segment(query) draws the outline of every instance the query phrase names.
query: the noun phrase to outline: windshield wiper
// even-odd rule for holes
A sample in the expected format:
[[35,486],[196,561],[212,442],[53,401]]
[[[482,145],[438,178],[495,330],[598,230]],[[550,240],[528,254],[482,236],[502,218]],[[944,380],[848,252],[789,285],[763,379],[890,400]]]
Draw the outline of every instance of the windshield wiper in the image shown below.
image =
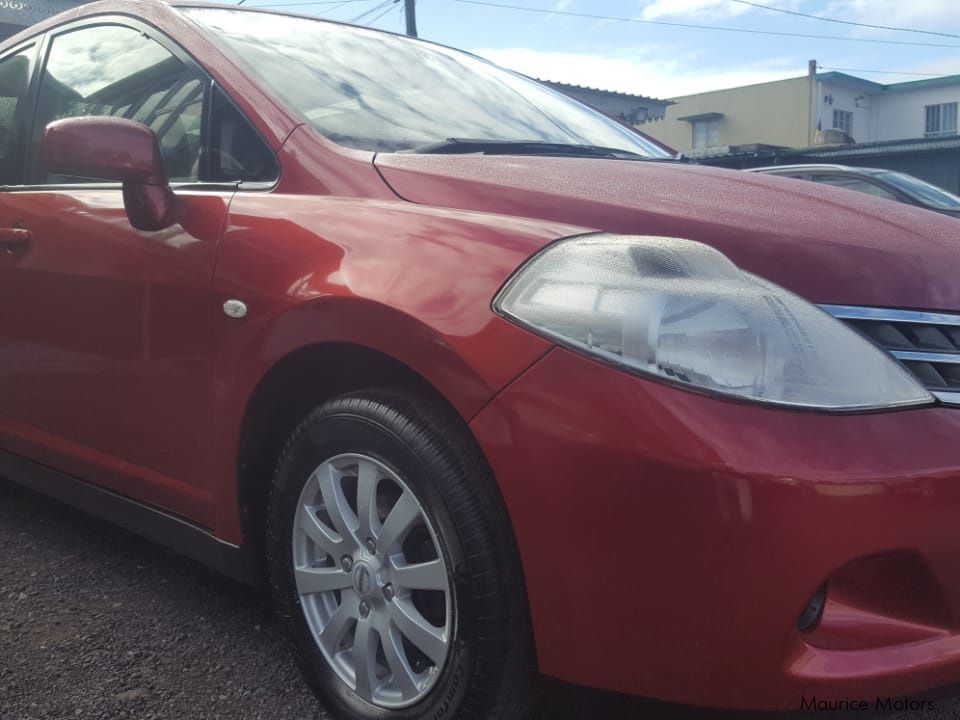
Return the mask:
[[407,151],[418,154],[467,154],[578,157],[605,158],[635,160],[649,160],[656,159],[626,150],[599,146],[533,141],[449,138],[447,140],[423,146]]

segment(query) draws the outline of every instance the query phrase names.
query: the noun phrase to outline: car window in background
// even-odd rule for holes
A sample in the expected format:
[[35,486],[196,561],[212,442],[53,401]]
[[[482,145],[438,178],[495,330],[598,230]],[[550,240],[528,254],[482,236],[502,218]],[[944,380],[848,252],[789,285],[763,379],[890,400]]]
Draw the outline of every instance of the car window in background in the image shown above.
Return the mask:
[[835,175],[813,175],[811,179],[815,182],[830,185],[863,193],[886,199],[897,200],[897,197],[889,191],[873,183],[855,177]]
[[896,172],[877,173],[877,176],[923,204],[945,210],[960,210],[960,198],[940,188],[913,176]]
[[[174,182],[191,182],[199,179],[204,82],[193,71],[159,44],[132,28],[106,25],[74,31],[54,37],[41,83],[35,131],[38,139],[46,125],[58,119],[82,116],[114,116],[138,121],[152,128],[158,136],[170,179]],[[43,184],[88,182],[88,179],[50,176],[35,166],[35,180]]]
[[670,157],[660,147],[609,118],[538,83],[461,52],[394,35],[303,18],[206,8],[189,8],[185,12],[233,50],[249,71],[326,137],[342,145],[363,150],[392,152],[415,149],[455,138],[507,141],[532,141],[609,147],[653,158]]
[[13,122],[20,100],[25,93],[28,82],[30,64],[27,50],[0,61],[0,185],[13,183],[17,172],[15,165],[16,161],[15,153],[16,149],[13,137]]

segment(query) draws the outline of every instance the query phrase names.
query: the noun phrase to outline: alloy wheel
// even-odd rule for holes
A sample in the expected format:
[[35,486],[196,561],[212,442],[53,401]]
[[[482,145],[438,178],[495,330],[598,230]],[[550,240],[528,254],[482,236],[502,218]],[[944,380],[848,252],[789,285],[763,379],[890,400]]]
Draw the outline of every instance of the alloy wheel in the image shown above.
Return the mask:
[[390,709],[411,706],[424,698],[433,688],[447,660],[454,628],[454,606],[448,569],[436,533],[419,500],[396,473],[378,460],[359,454],[343,454],[323,462],[310,475],[301,493],[293,525],[293,562],[297,590],[305,617],[321,652],[342,681],[368,703]]

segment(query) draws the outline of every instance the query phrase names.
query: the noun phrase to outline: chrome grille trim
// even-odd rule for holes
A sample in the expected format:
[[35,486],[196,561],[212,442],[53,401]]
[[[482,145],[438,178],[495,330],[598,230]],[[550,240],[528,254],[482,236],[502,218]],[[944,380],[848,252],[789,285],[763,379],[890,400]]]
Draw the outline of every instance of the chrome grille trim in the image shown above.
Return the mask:
[[909,310],[837,305],[820,305],[822,309],[855,328],[900,361],[932,395],[945,405],[960,406],[960,319],[960,314],[939,313]]
[[898,359],[905,361],[926,362],[942,364],[960,364],[960,354],[952,354],[932,352],[890,350],[891,354]]
[[893,309],[822,304],[820,307],[838,319],[851,320],[868,320],[938,325],[960,326],[960,315]]

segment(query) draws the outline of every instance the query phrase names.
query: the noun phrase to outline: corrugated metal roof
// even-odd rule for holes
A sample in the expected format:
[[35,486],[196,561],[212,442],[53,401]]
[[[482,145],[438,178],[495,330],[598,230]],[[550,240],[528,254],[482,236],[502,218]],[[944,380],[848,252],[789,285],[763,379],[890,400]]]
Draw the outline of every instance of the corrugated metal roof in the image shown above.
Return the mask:
[[825,147],[813,147],[791,151],[812,157],[850,156],[855,155],[874,155],[899,152],[922,152],[960,148],[960,135],[951,137],[910,139]]
[[660,99],[648,96],[639,95],[573,84],[566,83],[538,78],[533,78],[546,85],[560,89],[561,88],[594,92],[617,97],[633,99],[665,105],[674,105],[673,101]]
[[711,159],[743,157],[763,157],[834,158],[860,156],[873,156],[897,153],[933,152],[943,150],[960,149],[960,135],[950,137],[909,139],[845,145],[815,146],[804,148],[780,148],[754,145],[736,146],[724,146],[686,153],[688,157]]

